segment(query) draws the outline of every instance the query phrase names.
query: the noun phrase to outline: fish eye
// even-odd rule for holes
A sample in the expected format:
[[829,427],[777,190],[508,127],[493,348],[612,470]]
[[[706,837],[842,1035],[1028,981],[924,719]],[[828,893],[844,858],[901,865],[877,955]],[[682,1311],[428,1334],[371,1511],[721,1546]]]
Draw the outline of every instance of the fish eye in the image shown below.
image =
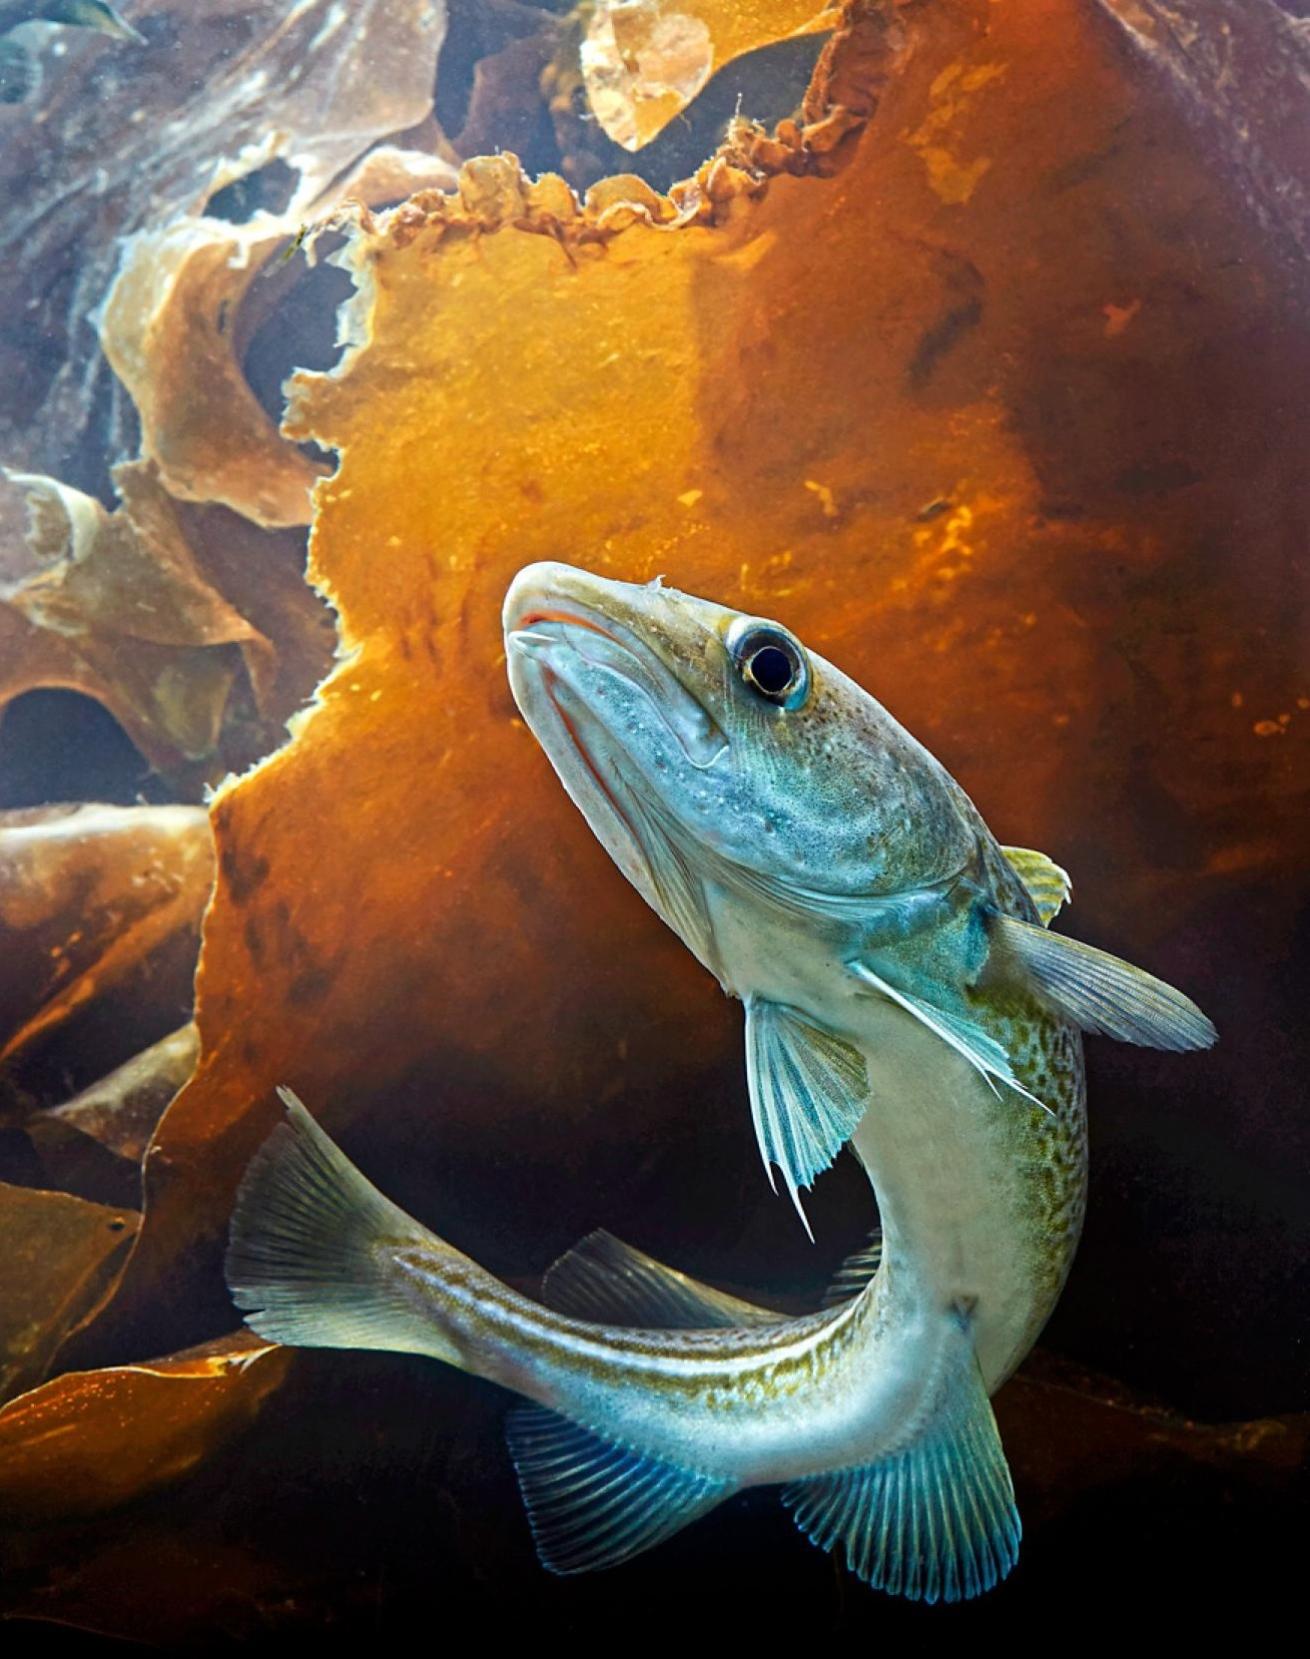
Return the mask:
[[776,707],[792,711],[804,705],[810,690],[810,670],[806,652],[792,636],[778,625],[739,618],[728,631],[727,645],[736,669],[748,687],[758,696]]

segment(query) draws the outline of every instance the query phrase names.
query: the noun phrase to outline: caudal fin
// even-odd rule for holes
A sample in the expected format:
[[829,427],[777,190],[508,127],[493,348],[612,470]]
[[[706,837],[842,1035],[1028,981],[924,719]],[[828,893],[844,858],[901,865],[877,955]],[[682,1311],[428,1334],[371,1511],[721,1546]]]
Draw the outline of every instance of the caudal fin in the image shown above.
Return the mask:
[[371,1349],[421,1353],[460,1363],[436,1322],[426,1317],[395,1254],[399,1248],[421,1246],[447,1254],[450,1248],[384,1197],[347,1159],[288,1088],[278,1090],[288,1114],[251,1161],[238,1193],[224,1268],[229,1290],[253,1331],[291,1346]]

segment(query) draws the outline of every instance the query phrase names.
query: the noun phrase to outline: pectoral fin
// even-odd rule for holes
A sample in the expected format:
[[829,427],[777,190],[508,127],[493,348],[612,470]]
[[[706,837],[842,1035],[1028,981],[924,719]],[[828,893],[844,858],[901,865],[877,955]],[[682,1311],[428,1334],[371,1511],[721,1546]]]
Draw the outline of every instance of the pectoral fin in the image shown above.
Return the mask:
[[848,964],[849,969],[868,986],[895,1003],[916,1018],[970,1063],[996,1090],[996,1081],[1003,1082],[1049,1114],[1051,1110],[1019,1082],[1003,1049],[976,1023],[948,1012],[900,990],[873,970],[867,963],[856,959]]
[[725,1293],[673,1269],[600,1229],[583,1238],[548,1269],[542,1285],[542,1301],[556,1311],[591,1321],[640,1328],[704,1329],[774,1324],[786,1316]]
[[1029,849],[1002,846],[1001,851],[1023,883],[1033,901],[1043,927],[1048,925],[1072,896],[1072,882],[1067,872],[1042,853]]
[[529,1405],[510,1412],[506,1432],[539,1558],[550,1572],[567,1575],[614,1566],[658,1544],[713,1507],[733,1489],[730,1482],[691,1471],[611,1442],[545,1408]]
[[1112,1036],[1126,1042],[1173,1052],[1209,1048],[1218,1039],[1214,1025],[1189,998],[1159,979],[1103,951],[1013,918],[999,915],[990,918],[989,933],[1003,960],[1008,957],[1029,979],[1044,1000],[1085,1031]]
[[797,1193],[828,1167],[860,1122],[869,1101],[869,1083],[866,1062],[857,1048],[792,1007],[752,997],[746,1002],[746,1043],[747,1073],[753,1119],[761,1154],[772,1183],[772,1165],[778,1167],[804,1225],[810,1231]]
[[821,1549],[840,1548],[850,1570],[877,1590],[929,1603],[967,1600],[992,1588],[1008,1574],[1017,1559],[1021,1530],[1007,1463],[977,1365],[970,1352],[949,1386],[937,1417],[913,1444],[885,1461],[798,1481],[785,1488],[782,1495],[802,1532]]

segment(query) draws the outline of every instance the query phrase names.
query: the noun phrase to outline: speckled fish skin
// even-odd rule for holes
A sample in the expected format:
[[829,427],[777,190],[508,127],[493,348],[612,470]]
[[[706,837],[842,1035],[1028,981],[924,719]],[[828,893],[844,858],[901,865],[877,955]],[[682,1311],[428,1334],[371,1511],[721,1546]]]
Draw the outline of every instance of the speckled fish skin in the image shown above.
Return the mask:
[[518,1293],[436,1240],[398,1248],[394,1257],[397,1278],[432,1337],[430,1352],[652,1456],[726,1480],[732,1490],[794,1479],[883,1457],[899,1446],[948,1380],[959,1341],[957,1329],[934,1330],[889,1295],[890,1273],[837,1309],[738,1328],[692,1330],[628,1329],[561,1315]]
[[[726,643],[739,613],[660,585],[634,586],[551,563],[529,567],[516,578],[504,605],[510,678],[518,705],[569,792],[621,869],[732,995],[801,1008],[857,1047],[867,1062],[872,1100],[851,1140],[876,1189],[884,1232],[884,1269],[944,1323],[966,1308],[986,1386],[993,1391],[1027,1352],[1059,1296],[1077,1246],[1086,1194],[1085,1086],[1080,1032],[1019,986],[987,972],[988,947],[981,918],[988,910],[1035,922],[1034,903],[969,799],[933,757],[868,693],[811,651],[811,695],[796,713],[763,706],[742,692]],[[989,1080],[900,1007],[868,991],[847,965],[861,955],[982,1027],[1009,1057],[1016,1079],[1041,1105]],[[652,875],[649,838],[672,839],[695,884],[695,902],[673,913]],[[926,916],[879,915],[879,901],[908,893],[932,895]]]

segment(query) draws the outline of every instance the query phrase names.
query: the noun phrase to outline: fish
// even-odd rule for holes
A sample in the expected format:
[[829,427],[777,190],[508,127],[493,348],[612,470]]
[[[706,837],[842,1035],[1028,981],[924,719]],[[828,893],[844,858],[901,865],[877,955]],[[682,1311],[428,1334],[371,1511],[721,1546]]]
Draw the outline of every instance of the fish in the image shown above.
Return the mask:
[[[709,1286],[603,1232],[589,1234],[547,1271],[538,1300],[515,1291],[381,1195],[287,1090],[284,1119],[253,1159],[239,1189],[225,1262],[229,1290],[251,1328],[294,1346],[385,1349],[426,1355],[503,1385],[524,1398],[507,1416],[507,1435],[540,1561],[562,1575],[619,1565],[748,1487],[777,1486],[801,1533],[878,1591],[928,1603],[967,1600],[998,1585],[1016,1563],[1022,1529],[990,1399],[1054,1303],[1076,1241],[1085,1195],[1084,1092],[1079,1024],[1056,1003],[1067,977],[1003,924],[1043,931],[1068,884],[1049,859],[999,850],[958,785],[869,697],[780,628],[658,585],[636,588],[552,564],[519,573],[504,606],[511,688],[526,721],[618,866],[746,1010],[748,1079],[761,1149],[796,1198],[848,1141],[872,1176],[882,1227],[841,1269],[821,1309],[792,1317]],[[1080,1017],[1192,1047],[1212,1027],[1181,994],[1094,952],[1099,988]]]
[[8,38],[11,32],[26,23],[43,22],[91,29],[115,39],[145,45],[145,37],[104,0],[0,0],[0,104],[16,104],[24,101],[33,94],[40,82],[40,71],[38,59],[17,39]]
[[503,605],[508,674],[516,704],[568,793],[621,871],[744,1011],[747,1080],[754,1128],[766,1172],[777,1172],[803,1219],[801,1196],[849,1142],[872,1182],[882,1224],[883,1263],[905,1265],[941,1321],[964,1318],[988,1395],[1014,1371],[1050,1315],[1071,1267],[1087,1204],[1084,1031],[1179,1052],[1211,1046],[1217,1031],[1192,1000],[1148,973],[1049,928],[1072,892],[1068,873],[1042,852],[999,845],[963,788],[870,694],[774,619],[754,617],[664,585],[623,583],[553,562],[520,571]]

